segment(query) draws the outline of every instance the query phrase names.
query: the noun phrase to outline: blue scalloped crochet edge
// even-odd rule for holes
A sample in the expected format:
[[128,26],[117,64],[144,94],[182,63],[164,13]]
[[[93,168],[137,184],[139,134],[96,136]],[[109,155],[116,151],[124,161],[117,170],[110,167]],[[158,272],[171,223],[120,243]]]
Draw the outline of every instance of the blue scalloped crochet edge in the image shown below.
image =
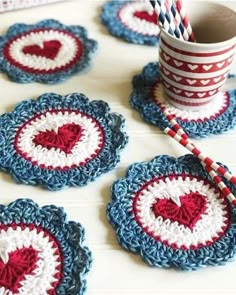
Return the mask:
[[32,199],[18,199],[6,206],[4,205],[0,205],[0,223],[7,225],[12,223],[19,224],[21,223],[26,224],[34,224],[41,227],[45,230],[52,234],[58,243],[64,258],[65,258],[62,263],[63,276],[57,288],[56,293],[62,295],[68,294],[83,295],[86,290],[87,283],[86,282],[85,277],[91,267],[92,261],[92,256],[90,250],[83,245],[85,232],[84,228],[78,222],[70,221],[68,223],[66,214],[63,208],[52,205],[47,205],[40,208]]
[[[106,102],[97,100],[90,102],[86,96],[82,94],[74,93],[63,96],[53,93],[47,93],[42,95],[36,100],[27,100],[19,103],[12,112],[3,114],[0,118],[0,169],[9,173],[17,183],[36,185],[38,184],[50,190],[59,190],[68,187],[83,186],[90,182],[95,180],[98,176],[111,170],[115,167],[120,160],[120,152],[126,145],[128,141],[128,135],[123,131],[125,120],[122,115],[110,112],[110,107]],[[42,113],[50,109],[64,109],[77,110],[93,117],[97,120],[104,132],[105,136],[105,140],[104,145],[98,156],[90,160],[85,165],[70,169],[66,171],[62,171],[54,169],[40,168],[24,158],[15,151],[13,143],[18,128],[33,116],[37,114]]]
[[102,22],[107,28],[110,33],[115,36],[123,39],[128,42],[136,44],[145,45],[156,46],[159,42],[159,37],[155,36],[150,36],[139,33],[134,31],[130,29],[121,22],[117,16],[117,14],[121,7],[126,4],[131,2],[133,1],[128,1],[124,0],[124,1],[111,0],[106,3],[103,7],[102,12],[100,16],[100,18]]
[[[40,82],[43,83],[52,84],[61,82],[67,79],[71,76],[84,70],[90,65],[92,57],[98,46],[97,41],[87,38],[87,30],[79,25],[67,26],[54,19],[48,19],[39,22],[33,25],[28,25],[23,23],[19,23],[15,24],[10,27],[5,35],[0,37],[0,71],[6,73],[10,80],[20,83]],[[67,31],[71,33],[77,37],[81,41],[83,45],[83,53],[78,62],[69,68],[65,70],[58,71],[57,73],[39,74],[31,73],[27,72],[12,64],[4,58],[3,53],[3,49],[5,44],[11,39],[15,37],[20,34],[39,28],[46,28],[59,29]]]
[[[159,176],[164,176],[170,174],[178,174],[185,173],[201,177],[212,183],[211,179],[200,164],[198,159],[192,155],[188,154],[178,158],[171,157],[167,155],[158,156],[149,162],[144,162],[136,163],[130,166],[127,171],[125,177],[114,182],[111,189],[112,199],[107,208],[107,217],[116,232],[117,238],[122,247],[130,251],[140,255],[143,260],[151,266],[168,268],[173,267],[182,270],[195,270],[202,267],[211,266],[224,265],[225,263],[234,259],[236,252],[236,209],[231,207],[231,223],[224,237],[222,237],[211,246],[205,246],[196,250],[188,249],[189,250],[174,249],[158,241],[142,230],[134,218],[133,207],[132,208],[134,194],[141,189],[144,184]],[[235,195],[236,187],[226,181],[227,185]]]
[[[152,88],[155,84],[160,74],[159,68],[159,64],[155,62],[151,62],[144,67],[141,73],[135,76],[134,77],[132,82],[133,86],[133,90],[130,96],[130,105],[139,112],[141,116],[145,121],[154,125],[158,127],[163,130],[167,127],[171,127],[168,121],[158,105],[155,102],[151,93]],[[220,134],[232,129],[236,126],[236,90],[228,90],[229,98],[229,106],[224,113],[220,114],[214,119],[198,121],[194,120],[190,120],[188,121],[177,118],[178,123],[179,123],[188,135],[189,137],[194,138],[201,138],[216,134]]]

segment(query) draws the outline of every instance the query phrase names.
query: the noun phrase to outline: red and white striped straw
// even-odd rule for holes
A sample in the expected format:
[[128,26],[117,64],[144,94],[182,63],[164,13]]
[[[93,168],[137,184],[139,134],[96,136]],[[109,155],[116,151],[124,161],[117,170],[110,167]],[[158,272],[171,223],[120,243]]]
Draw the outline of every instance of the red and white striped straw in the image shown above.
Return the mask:
[[182,22],[184,26],[187,31],[189,37],[188,41],[195,42],[196,42],[196,40],[191,26],[190,22],[183,5],[182,2],[182,0],[174,0],[175,2],[176,7],[179,15],[180,15]]
[[194,34],[185,10],[184,9],[182,3],[182,1],[178,0],[149,0],[152,6],[156,11],[158,15],[158,20],[160,25],[161,24],[171,35],[175,35],[178,39],[182,39],[188,41],[195,42]]
[[183,37],[180,30],[178,26],[176,26],[174,17],[173,16],[173,15],[169,9],[168,2],[167,0],[155,0],[151,1],[149,0],[153,8],[156,12],[158,16],[158,21],[159,25],[165,29],[168,33],[178,38],[179,39],[183,39]]
[[[219,175],[212,169],[210,165],[205,164],[205,162],[201,160],[201,163],[212,179],[217,185],[225,197],[232,203],[235,208],[236,206],[236,199],[235,197],[230,190],[225,184]],[[167,110],[163,110],[163,112],[166,116],[173,128],[177,133],[176,133],[172,130],[174,133],[172,134],[178,135],[177,138],[179,135],[179,139],[182,139],[188,142],[188,144],[192,146],[193,149],[197,147],[191,142],[189,137],[188,136],[174,118],[174,116],[170,114]],[[169,128],[166,128],[167,133]],[[177,139],[175,137],[171,136],[175,139]],[[169,135],[171,134],[166,133]]]
[[185,139],[180,136],[174,131],[167,127],[164,131],[167,134],[173,138],[178,142],[185,147],[197,157],[202,161],[204,162],[204,164],[209,166],[216,172],[223,176],[229,181],[233,184],[236,184],[236,177],[234,176],[230,173],[223,167],[219,165],[207,156],[204,154],[197,148],[190,143]]
[[165,0],[166,6],[167,6],[169,10],[171,15],[173,15],[174,20],[176,27],[178,27],[182,36],[184,40],[189,41],[190,41],[190,37],[188,32],[184,25],[183,21],[180,14],[179,15],[179,11],[178,11],[174,0]]
[[211,177],[212,179],[217,185],[225,197],[231,202],[234,207],[236,207],[236,198],[232,193],[229,188],[225,185],[220,176],[213,170],[212,170],[210,166],[206,165],[202,162],[202,166],[203,165],[205,169]]

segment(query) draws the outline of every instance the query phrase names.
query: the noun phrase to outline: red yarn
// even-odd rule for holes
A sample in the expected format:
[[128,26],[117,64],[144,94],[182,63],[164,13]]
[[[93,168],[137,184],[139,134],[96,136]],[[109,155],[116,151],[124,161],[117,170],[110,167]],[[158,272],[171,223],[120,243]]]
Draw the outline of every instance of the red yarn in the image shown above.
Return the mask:
[[207,207],[206,204],[206,197],[198,192],[190,193],[180,197],[181,205],[180,207],[176,204],[170,199],[159,199],[153,206],[153,211],[157,218],[159,215],[165,219],[168,219],[174,222],[176,221],[192,229],[197,222],[197,221],[201,219],[201,215],[205,212]]
[[31,247],[28,248],[24,247],[25,248],[15,250],[9,254],[9,261],[5,264],[0,258],[0,287],[3,287],[13,292],[17,292],[20,287],[20,282],[24,279],[25,275],[32,274],[36,267],[36,263],[38,260],[38,251],[37,251]]
[[24,46],[22,50],[24,54],[27,54],[39,56],[48,58],[53,60],[57,56],[60,49],[62,45],[58,40],[50,40],[52,41],[47,41],[43,42],[43,48],[42,48],[38,45],[35,44],[33,45]]
[[234,206],[236,209],[236,199],[232,201],[233,208]]
[[142,20],[145,20],[149,22],[153,23],[157,25],[158,23],[158,17],[155,11],[151,14],[147,13],[149,12],[143,11],[138,11],[134,13],[134,16]]
[[69,123],[71,124],[65,124],[58,128],[58,132],[56,133],[55,131],[51,130],[41,131],[34,137],[33,141],[36,145],[40,145],[49,149],[53,148],[57,149],[58,148],[66,153],[70,153],[75,144],[79,141],[80,137],[81,137],[82,129],[80,125],[73,123]]

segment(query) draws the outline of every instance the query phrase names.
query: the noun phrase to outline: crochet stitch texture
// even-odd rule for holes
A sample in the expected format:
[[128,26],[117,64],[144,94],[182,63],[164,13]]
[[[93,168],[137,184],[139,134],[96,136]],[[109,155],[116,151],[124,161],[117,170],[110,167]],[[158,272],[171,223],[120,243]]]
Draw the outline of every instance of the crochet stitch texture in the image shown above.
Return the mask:
[[89,102],[88,98],[82,94],[73,93],[64,97],[54,93],[47,93],[42,95],[36,100],[27,100],[19,103],[12,112],[3,114],[0,118],[0,168],[4,171],[9,172],[17,183],[21,183],[34,185],[39,184],[51,190],[57,190],[71,186],[82,186],[95,179],[103,173],[107,172],[114,168],[120,159],[120,151],[126,145],[128,138],[125,132],[123,132],[124,122],[124,118],[120,115],[115,113],[111,113],[108,104],[102,101],[93,101]]
[[196,138],[207,137],[210,135],[223,133],[235,127],[236,123],[236,90],[232,90],[220,93],[208,108],[198,111],[187,111],[178,109],[171,105],[164,99],[164,95],[160,81],[160,74],[159,63],[153,63],[148,64],[143,68],[142,72],[134,77],[132,82],[133,86],[133,90],[130,96],[130,103],[132,107],[138,111],[144,120],[164,130],[167,126],[171,127],[162,112],[162,108],[167,108],[169,112],[175,116],[178,122],[189,136],[189,137]]
[[62,295],[69,294],[80,295],[84,294],[86,287],[85,275],[89,270],[91,266],[91,253],[88,248],[83,245],[84,241],[84,229],[79,223],[72,221],[67,221],[66,214],[62,208],[51,205],[40,207],[30,199],[19,199],[6,206],[0,204],[0,239],[1,243],[0,252],[0,291],[4,294],[29,294],[33,295],[44,294],[58,294]]
[[[152,266],[161,267],[172,267],[184,270],[194,270],[200,267],[222,265],[234,258],[236,250],[236,211],[225,199],[217,187],[212,182],[211,178],[204,170],[196,157],[192,155],[187,155],[177,158],[164,155],[155,157],[151,162],[135,163],[128,168],[125,178],[117,180],[111,188],[112,199],[107,208],[107,215],[108,219],[115,229],[119,243],[126,249],[140,255],[145,262]],[[235,193],[235,187],[227,183],[230,189]]]
[[154,46],[158,44],[159,38],[160,29],[157,23],[157,17],[156,13],[152,11],[151,5],[147,2],[141,1],[121,1],[113,0],[107,2],[103,7],[102,12],[100,16],[102,22],[107,28],[109,32],[113,35],[123,39],[128,42],[137,44]]
[[97,42],[87,37],[87,30],[80,26],[67,26],[54,19],[48,19],[39,22],[33,25],[29,25],[21,23],[17,23],[10,27],[5,35],[0,38],[0,71],[6,73],[11,80],[21,83],[38,82],[51,84],[63,81],[67,79],[72,75],[80,72],[89,66],[93,54],[97,48]]

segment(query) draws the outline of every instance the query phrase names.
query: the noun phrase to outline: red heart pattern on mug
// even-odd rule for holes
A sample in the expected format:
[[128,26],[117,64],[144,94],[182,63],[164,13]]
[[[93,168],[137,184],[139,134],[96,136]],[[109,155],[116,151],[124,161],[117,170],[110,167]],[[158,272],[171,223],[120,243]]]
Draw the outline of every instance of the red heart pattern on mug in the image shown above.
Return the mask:
[[[181,41],[174,44],[168,34],[164,30],[161,37],[159,57],[160,63],[161,79],[171,85],[171,88],[166,89],[165,84],[163,89],[168,100],[174,107],[185,110],[197,111],[209,108],[213,101],[219,97],[219,94],[224,84],[232,62],[231,58],[234,54],[234,45],[226,45],[217,49],[198,46],[194,46],[186,47]],[[187,93],[193,93],[193,95],[187,95]],[[179,77],[182,78],[178,81]]]

